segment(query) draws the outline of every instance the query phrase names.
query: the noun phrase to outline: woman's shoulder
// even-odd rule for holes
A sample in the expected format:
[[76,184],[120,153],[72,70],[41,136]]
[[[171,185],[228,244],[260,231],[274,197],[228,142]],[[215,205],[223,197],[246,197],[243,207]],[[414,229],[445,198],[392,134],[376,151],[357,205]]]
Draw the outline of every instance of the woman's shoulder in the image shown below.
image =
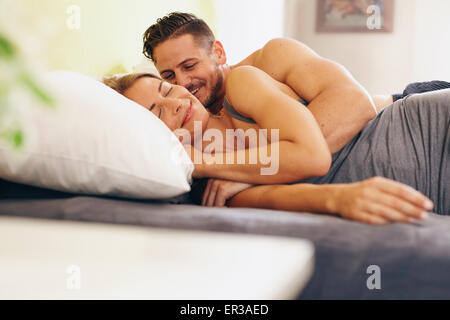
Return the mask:
[[[229,101],[233,104],[233,100],[241,100],[241,98],[250,97],[253,99],[257,97],[263,97],[271,93],[283,93],[295,99],[298,99],[298,95],[289,87],[285,84],[274,79],[269,75],[263,71],[253,66],[240,66],[232,69],[228,76],[226,84],[226,94]],[[234,101],[235,104],[240,104],[239,101]],[[244,102],[248,103],[251,101],[246,101]]]
[[227,80],[227,84],[236,84],[241,85],[243,82],[248,81],[253,81],[258,77],[262,77],[266,74],[261,70],[256,67],[249,65],[243,65],[241,66],[236,66],[232,68],[228,76]]
[[232,69],[228,75],[226,82],[226,96],[229,102],[239,111],[246,113],[247,109],[251,108],[258,101],[254,101],[261,95],[264,88],[270,88],[270,82],[265,78],[264,72],[252,66],[240,66]]
[[229,74],[226,81],[226,89],[227,95],[230,94],[232,95],[237,93],[241,93],[250,94],[253,92],[258,92],[262,90],[265,92],[270,92],[274,90],[278,89],[279,82],[274,79],[269,75],[263,71],[253,66],[240,66],[232,69]]

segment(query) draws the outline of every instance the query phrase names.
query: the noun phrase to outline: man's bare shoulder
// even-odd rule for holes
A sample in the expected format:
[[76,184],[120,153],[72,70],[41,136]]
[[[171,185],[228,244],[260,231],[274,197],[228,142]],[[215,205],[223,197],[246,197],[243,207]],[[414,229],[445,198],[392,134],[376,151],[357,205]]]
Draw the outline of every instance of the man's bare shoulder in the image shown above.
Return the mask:
[[314,51],[304,44],[296,40],[288,38],[276,38],[269,41],[260,49],[254,52],[244,60],[232,67],[233,68],[248,65],[253,66],[264,71],[270,75],[275,79],[279,81],[284,82],[287,74],[291,71],[293,67],[300,67],[303,63],[308,64],[311,59],[315,59],[319,57]]
[[303,43],[299,41],[293,39],[287,38],[275,38],[270,40],[260,49],[255,51],[243,60],[237,64],[231,67],[233,68],[241,66],[249,65],[257,67],[266,63],[268,59],[276,59],[285,56],[294,54],[299,55],[307,55],[316,54],[313,50]]

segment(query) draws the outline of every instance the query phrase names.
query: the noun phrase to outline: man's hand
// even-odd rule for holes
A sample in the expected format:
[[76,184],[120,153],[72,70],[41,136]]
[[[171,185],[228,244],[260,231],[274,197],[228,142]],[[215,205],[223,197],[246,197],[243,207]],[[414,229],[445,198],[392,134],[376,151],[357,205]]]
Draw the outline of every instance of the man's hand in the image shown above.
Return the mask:
[[362,182],[340,186],[335,196],[332,201],[331,210],[345,218],[371,224],[383,225],[395,222],[409,223],[413,223],[427,218],[428,214],[427,212],[433,209],[433,204],[429,199],[417,191],[405,185],[388,179],[377,177]]
[[209,179],[203,197],[202,201],[202,205],[205,206],[225,207],[227,200],[233,197],[237,194],[253,186],[250,184],[241,183],[229,181],[213,179]]

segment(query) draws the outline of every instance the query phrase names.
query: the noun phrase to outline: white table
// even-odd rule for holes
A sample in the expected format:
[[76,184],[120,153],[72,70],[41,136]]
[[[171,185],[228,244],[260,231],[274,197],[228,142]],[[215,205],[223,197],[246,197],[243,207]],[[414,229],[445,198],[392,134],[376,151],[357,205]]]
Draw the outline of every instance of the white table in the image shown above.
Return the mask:
[[0,299],[111,299],[230,300],[294,299],[305,285],[313,272],[314,258],[314,247],[310,242],[299,239],[218,233],[171,230],[143,227],[24,218],[0,217]]

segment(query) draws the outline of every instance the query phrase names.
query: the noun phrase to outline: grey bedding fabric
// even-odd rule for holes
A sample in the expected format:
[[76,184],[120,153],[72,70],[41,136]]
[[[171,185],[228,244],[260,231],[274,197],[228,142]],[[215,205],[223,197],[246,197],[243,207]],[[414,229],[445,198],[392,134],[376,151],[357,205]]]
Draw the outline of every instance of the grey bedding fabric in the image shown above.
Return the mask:
[[417,93],[423,93],[433,91],[446,89],[450,88],[450,82],[437,80],[432,80],[434,81],[422,82],[417,82],[409,84],[402,93],[398,94],[394,94],[392,95],[393,99],[394,102],[398,100],[402,99],[408,96],[409,95]]
[[[315,272],[310,282],[299,298],[304,299],[450,299],[450,218],[434,215],[427,221],[419,225],[410,225],[396,224],[383,227],[376,227],[357,223],[330,216],[251,209],[208,208],[192,205],[179,205],[110,199],[91,197],[65,197],[50,199],[4,199],[0,201],[0,215],[21,216],[43,218],[170,228],[265,235],[274,235],[310,239],[315,245],[316,253]],[[367,281],[370,276],[366,271],[370,265],[379,266],[381,271],[381,290],[368,290]]]

